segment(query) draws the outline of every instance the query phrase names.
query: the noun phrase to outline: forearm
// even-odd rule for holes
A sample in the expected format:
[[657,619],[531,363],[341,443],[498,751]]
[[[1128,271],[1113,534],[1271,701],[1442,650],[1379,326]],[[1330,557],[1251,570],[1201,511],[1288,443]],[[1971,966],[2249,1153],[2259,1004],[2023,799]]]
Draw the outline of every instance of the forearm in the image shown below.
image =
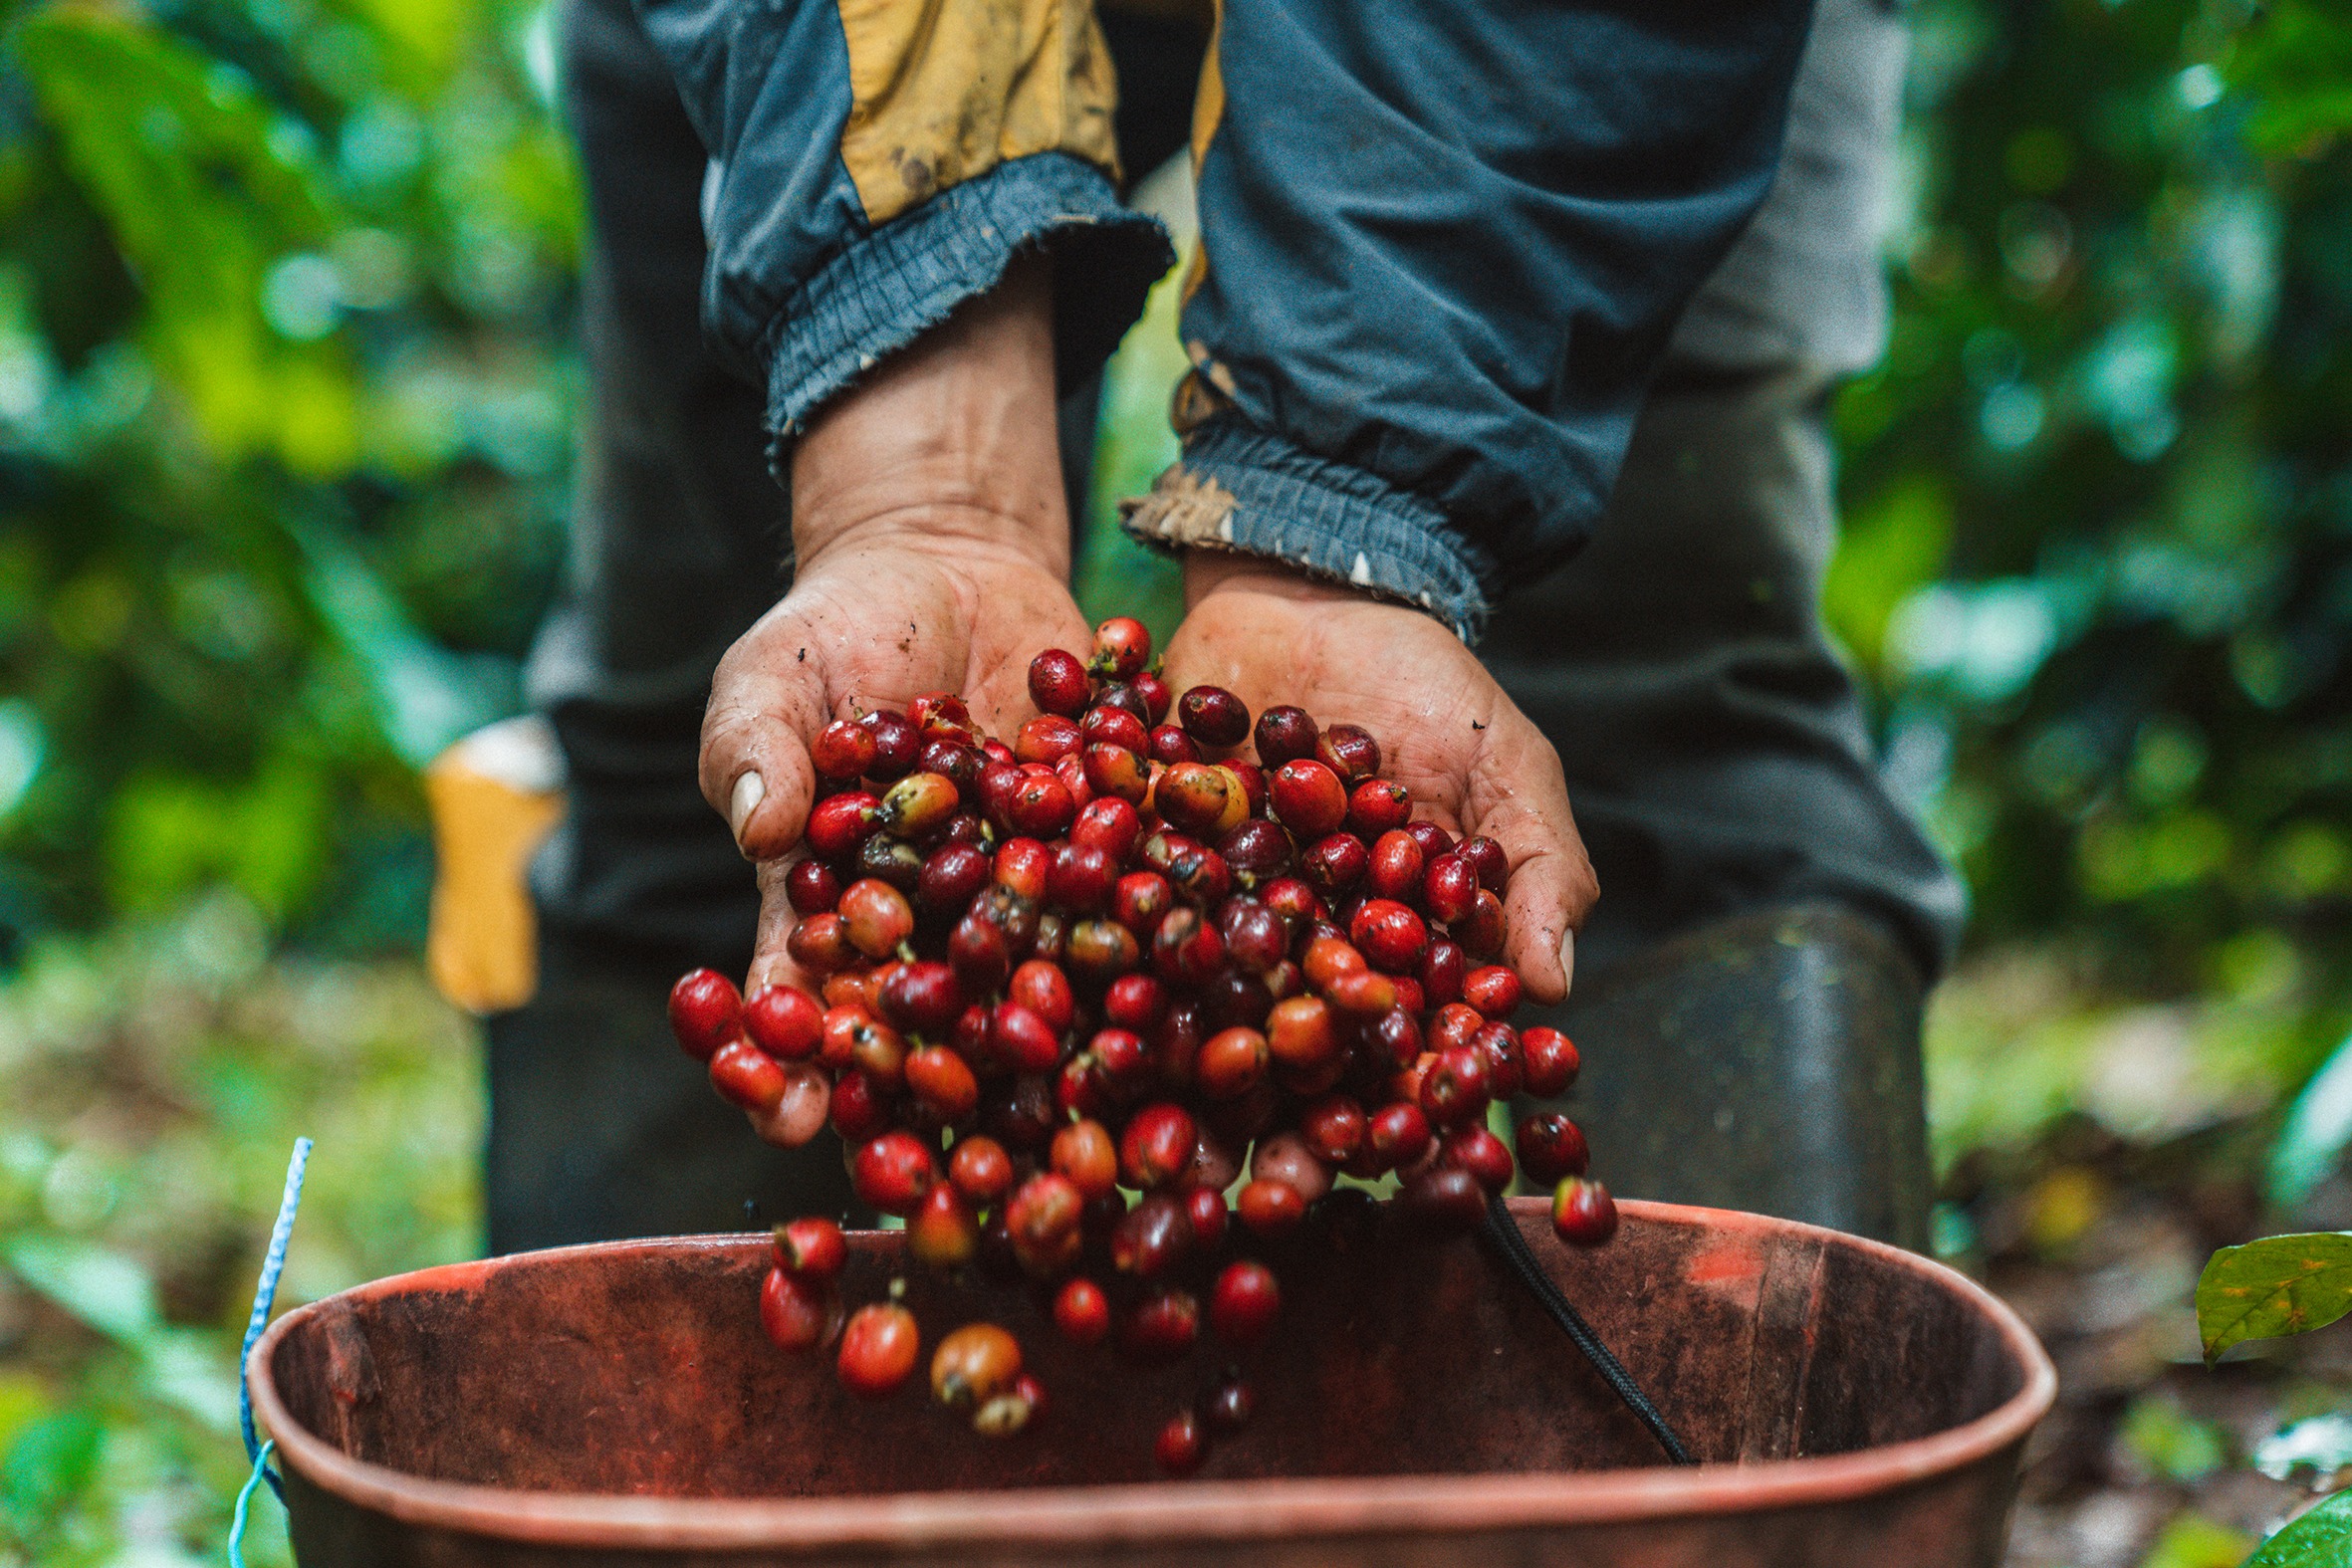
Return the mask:
[[853,541],[927,540],[958,552],[1032,563],[1060,577],[1068,573],[1069,534],[1057,438],[1051,263],[1041,256],[1018,260],[997,288],[974,300],[826,407],[796,445],[791,474],[794,549],[804,568]]

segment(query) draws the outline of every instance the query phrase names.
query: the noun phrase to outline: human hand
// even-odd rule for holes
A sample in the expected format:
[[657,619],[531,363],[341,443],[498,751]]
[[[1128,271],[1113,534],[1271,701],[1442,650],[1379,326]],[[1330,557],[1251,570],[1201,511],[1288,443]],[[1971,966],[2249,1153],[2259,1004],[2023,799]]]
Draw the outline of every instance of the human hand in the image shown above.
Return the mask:
[[1505,955],[1534,1001],[1551,1004],[1565,995],[1573,970],[1573,934],[1597,895],[1597,883],[1574,823],[1557,755],[1465,645],[1440,622],[1421,612],[1252,559],[1196,551],[1186,565],[1188,612],[1166,650],[1166,679],[1177,692],[1203,682],[1232,690],[1256,713],[1282,702],[1303,707],[1321,724],[1348,722],[1367,729],[1382,746],[1382,775],[1406,787],[1431,818],[1457,835],[1482,834],[1501,843],[1510,861]]
[[792,588],[720,661],[702,731],[701,788],[758,868],[763,906],[747,991],[784,980],[807,984],[784,950],[795,921],[783,884],[816,794],[809,745],[827,723],[937,690],[960,694],[984,731],[1010,735],[1030,713],[1025,674],[1032,655],[1051,644],[1082,652],[1091,636],[1068,590],[1068,527],[1056,438],[1049,280],[1040,261],[1019,266],[998,289],[974,302],[828,408],[799,442],[792,471],[796,573]]

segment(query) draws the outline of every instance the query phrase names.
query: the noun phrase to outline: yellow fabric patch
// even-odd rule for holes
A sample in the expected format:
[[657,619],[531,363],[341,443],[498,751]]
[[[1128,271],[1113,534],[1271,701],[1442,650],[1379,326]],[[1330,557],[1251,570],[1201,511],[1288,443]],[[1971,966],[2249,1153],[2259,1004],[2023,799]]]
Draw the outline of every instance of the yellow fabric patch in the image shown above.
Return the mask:
[[437,990],[453,1004],[479,1015],[521,1006],[535,994],[537,984],[536,919],[525,876],[530,859],[564,812],[561,789],[529,786],[536,782],[516,779],[461,741],[435,760],[423,777],[433,831],[435,866],[426,949],[428,972]]
[[[1191,134],[1191,155],[1196,188],[1201,170],[1222,116],[1225,102],[1220,63],[1223,0],[1216,0],[1215,15],[1197,86]],[[1199,242],[1195,247],[1180,294],[1180,301],[1189,303],[1206,280],[1208,269],[1207,225],[1203,224]]]
[[1057,149],[1082,158],[1117,177],[1113,116],[1117,94],[1112,64],[1089,0],[839,0],[853,99],[840,149],[868,220],[878,225],[1006,160]]

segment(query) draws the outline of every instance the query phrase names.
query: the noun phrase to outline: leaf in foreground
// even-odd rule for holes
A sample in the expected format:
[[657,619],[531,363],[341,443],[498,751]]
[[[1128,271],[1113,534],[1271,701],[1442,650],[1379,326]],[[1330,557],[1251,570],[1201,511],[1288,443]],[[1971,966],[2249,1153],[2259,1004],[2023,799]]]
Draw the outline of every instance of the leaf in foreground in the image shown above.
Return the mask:
[[2339,1568],[2352,1559],[2352,1489],[2333,1494],[2272,1535],[2245,1563],[2242,1568]]
[[2209,1365],[2232,1345],[2247,1340],[2302,1333],[2326,1326],[2352,1310],[2352,1232],[2273,1236],[2217,1251],[2206,1266],[2196,1287],[2195,1300],[2200,1336]]

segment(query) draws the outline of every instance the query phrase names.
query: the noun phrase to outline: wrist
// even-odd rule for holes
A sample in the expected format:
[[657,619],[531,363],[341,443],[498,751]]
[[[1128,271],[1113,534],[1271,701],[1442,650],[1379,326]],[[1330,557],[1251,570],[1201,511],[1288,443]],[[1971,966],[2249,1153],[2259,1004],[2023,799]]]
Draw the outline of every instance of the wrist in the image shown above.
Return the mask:
[[794,554],[802,569],[836,552],[871,545],[910,546],[992,558],[1066,575],[1070,543],[1056,421],[1050,270],[1042,257],[1017,261],[996,289],[973,300],[820,412],[793,451],[791,477]]
[[1301,603],[1396,603],[1370,590],[1348,584],[1271,557],[1242,554],[1226,550],[1194,549],[1184,552],[1183,564],[1186,603],[1188,608],[1215,592],[1249,592]]

